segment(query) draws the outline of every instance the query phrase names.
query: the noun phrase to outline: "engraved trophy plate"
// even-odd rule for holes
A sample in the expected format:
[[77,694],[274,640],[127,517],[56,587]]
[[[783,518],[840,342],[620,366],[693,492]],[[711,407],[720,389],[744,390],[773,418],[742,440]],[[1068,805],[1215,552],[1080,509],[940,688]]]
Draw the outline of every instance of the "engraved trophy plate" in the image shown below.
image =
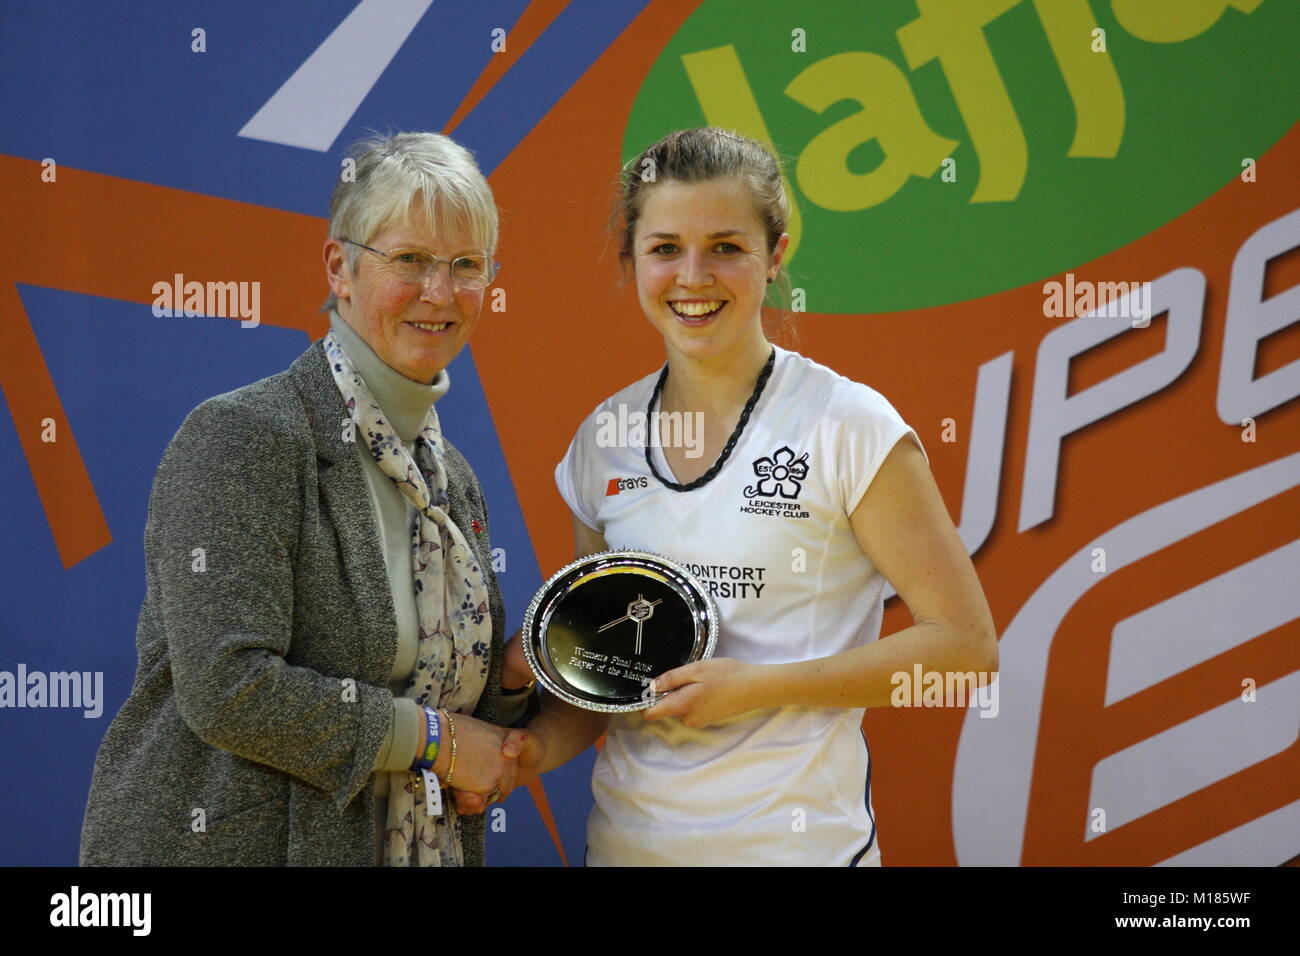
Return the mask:
[[559,698],[584,709],[607,712],[629,712],[648,708],[663,696],[649,693],[649,680],[680,665],[712,656],[716,645],[718,619],[715,605],[700,581],[683,566],[651,551],[602,551],[571,563],[552,576],[534,597],[524,618],[523,641],[528,662],[544,687]]

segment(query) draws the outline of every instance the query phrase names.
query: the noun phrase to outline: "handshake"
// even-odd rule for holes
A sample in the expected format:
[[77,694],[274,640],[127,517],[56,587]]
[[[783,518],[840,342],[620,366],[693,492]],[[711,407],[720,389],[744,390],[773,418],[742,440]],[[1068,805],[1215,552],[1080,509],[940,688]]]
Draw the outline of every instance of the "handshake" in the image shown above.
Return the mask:
[[[466,715],[456,717],[458,755],[452,782],[453,797],[457,812],[464,814],[481,814],[494,800],[506,798],[514,788],[528,785],[539,776],[547,750],[546,741],[536,733],[525,729],[509,729],[479,721]],[[507,643],[502,676],[503,687],[521,687],[533,677],[525,655],[520,634],[516,633]]]
[[506,797],[517,787],[529,784],[539,776],[547,748],[545,740],[532,730],[499,727],[464,715],[456,715],[456,732],[457,754],[451,786],[457,812],[463,814],[479,814],[484,812],[489,804]]

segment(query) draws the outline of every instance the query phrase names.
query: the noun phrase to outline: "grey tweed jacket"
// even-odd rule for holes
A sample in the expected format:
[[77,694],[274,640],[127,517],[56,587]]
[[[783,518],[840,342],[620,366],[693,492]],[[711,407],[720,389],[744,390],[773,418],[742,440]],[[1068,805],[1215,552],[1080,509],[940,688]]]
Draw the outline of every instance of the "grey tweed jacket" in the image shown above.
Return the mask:
[[[154,481],[145,533],[147,591],[137,628],[138,667],[131,694],[109,727],[98,752],[82,830],[81,865],[374,865],[372,767],[389,725],[393,699],[387,685],[397,648],[396,623],[380,541],[359,459],[344,438],[346,409],[318,341],[283,372],[204,402],[190,413],[165,451]],[[491,563],[482,490],[462,454],[446,444],[450,515],[464,531],[488,580],[493,628],[489,682],[473,716],[497,722],[505,613]],[[483,817],[461,817],[465,863],[483,865]],[[483,534],[470,532],[472,518],[482,523]]]

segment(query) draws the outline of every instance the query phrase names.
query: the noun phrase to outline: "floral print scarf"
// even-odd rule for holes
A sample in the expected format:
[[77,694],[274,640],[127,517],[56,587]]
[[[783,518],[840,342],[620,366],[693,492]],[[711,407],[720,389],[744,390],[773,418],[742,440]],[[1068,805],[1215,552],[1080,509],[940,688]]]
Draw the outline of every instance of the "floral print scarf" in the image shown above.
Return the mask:
[[[446,512],[448,502],[442,438],[437,414],[432,404],[414,444],[414,459],[400,440],[379,405],[331,331],[324,341],[325,353],[349,413],[378,466],[415,508],[418,518],[413,524],[412,561],[419,630],[417,661],[405,695],[421,704],[455,713],[472,713],[487,682],[492,627],[485,576],[459,528]],[[426,796],[420,774],[409,770],[390,773],[390,792],[385,833],[384,862],[386,866],[463,866],[458,820],[448,801],[444,801],[444,814],[434,817],[426,813]],[[444,721],[443,740],[448,739]]]

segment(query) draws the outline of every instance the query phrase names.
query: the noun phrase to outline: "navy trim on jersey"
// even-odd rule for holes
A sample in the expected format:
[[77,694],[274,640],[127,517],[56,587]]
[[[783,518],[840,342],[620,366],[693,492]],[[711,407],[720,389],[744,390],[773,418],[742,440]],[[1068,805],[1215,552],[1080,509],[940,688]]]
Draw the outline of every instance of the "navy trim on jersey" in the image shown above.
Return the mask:
[[870,797],[872,763],[868,743],[864,731],[862,731],[863,743],[867,750],[868,762],[864,793],[864,802],[871,824],[871,833],[866,845],[854,856],[849,866],[856,867],[861,858],[870,850],[873,845],[876,834],[876,826],[871,812]]

